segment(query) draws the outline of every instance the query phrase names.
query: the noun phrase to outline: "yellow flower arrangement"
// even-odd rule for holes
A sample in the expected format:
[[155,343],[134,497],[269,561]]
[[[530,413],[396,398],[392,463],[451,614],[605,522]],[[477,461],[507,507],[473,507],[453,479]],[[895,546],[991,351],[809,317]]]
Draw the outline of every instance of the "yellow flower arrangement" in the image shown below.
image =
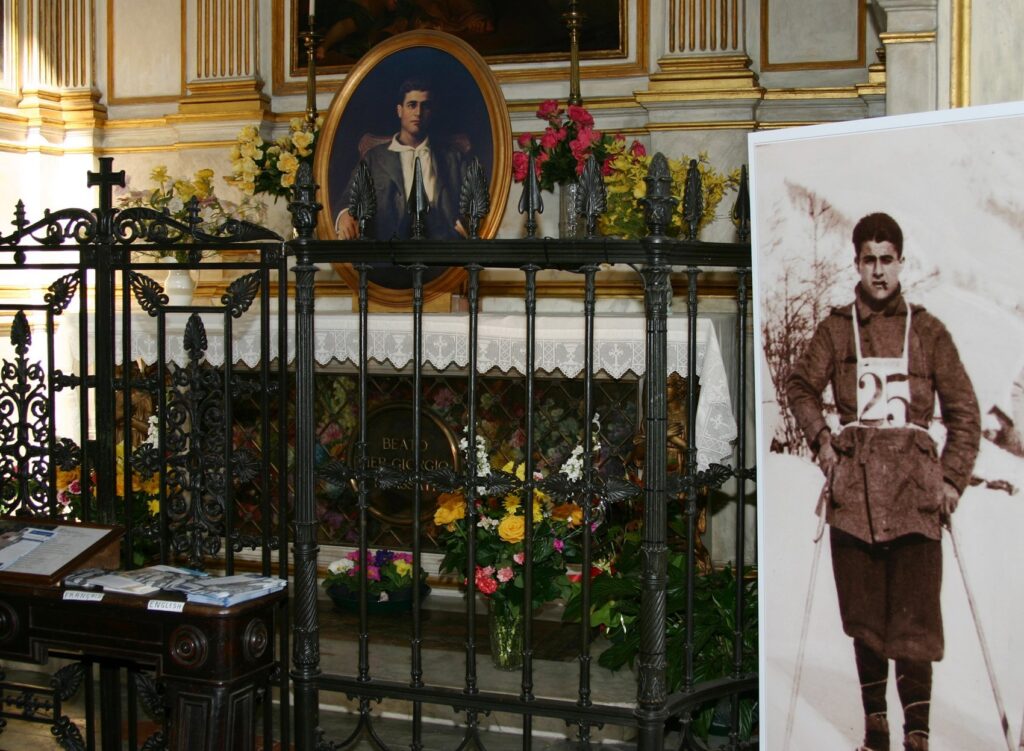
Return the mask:
[[[217,226],[230,219],[244,220],[260,224],[266,220],[266,208],[262,203],[247,196],[238,203],[219,198],[216,194],[214,183],[215,172],[210,168],[197,169],[192,179],[172,177],[165,165],[158,165],[150,172],[150,180],[156,186],[149,189],[136,189],[126,190],[118,196],[117,206],[121,209],[141,207],[163,212],[179,222],[186,223],[189,215],[188,203],[194,199],[201,224]],[[187,261],[187,252],[182,250],[157,250],[157,256],[174,256],[181,262]]]
[[[605,181],[607,192],[607,210],[598,222],[601,234],[628,239],[638,239],[647,235],[643,209],[638,201],[646,196],[646,177],[652,158],[641,150],[630,150],[613,157]],[[738,188],[741,170],[737,169],[727,174],[720,173],[711,166],[706,152],[700,152],[697,158],[697,167],[701,176],[703,197],[703,211],[697,230],[703,229],[715,219],[717,209],[727,191]],[[677,236],[683,233],[685,228],[683,195],[690,158],[684,155],[681,159],[668,159],[672,183],[672,195],[679,200],[670,225],[665,232],[670,236]]]
[[304,162],[311,163],[318,134],[323,122],[323,117],[317,119],[313,131],[308,131],[304,119],[294,117],[289,124],[289,133],[281,136],[271,143],[265,142],[256,126],[250,125],[243,127],[230,151],[233,173],[226,180],[247,195],[266,193],[275,196],[289,196],[300,164]]

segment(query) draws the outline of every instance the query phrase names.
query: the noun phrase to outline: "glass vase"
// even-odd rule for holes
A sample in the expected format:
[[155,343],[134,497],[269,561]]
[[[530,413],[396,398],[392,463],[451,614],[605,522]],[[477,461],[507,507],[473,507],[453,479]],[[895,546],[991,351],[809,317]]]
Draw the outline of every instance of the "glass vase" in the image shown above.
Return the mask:
[[494,666],[501,670],[512,671],[521,668],[523,660],[523,621],[520,609],[501,602],[490,601],[488,621],[491,655]]
[[559,204],[558,227],[559,239],[569,239],[581,237],[583,233],[584,227],[580,217],[576,212],[576,198],[579,187],[577,182],[559,183]]

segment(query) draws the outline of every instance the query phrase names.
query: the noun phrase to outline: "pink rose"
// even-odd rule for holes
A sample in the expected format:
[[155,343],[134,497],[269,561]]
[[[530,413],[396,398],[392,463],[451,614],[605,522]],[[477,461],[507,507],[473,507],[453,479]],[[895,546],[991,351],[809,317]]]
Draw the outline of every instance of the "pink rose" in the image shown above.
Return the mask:
[[72,480],[67,489],[68,492],[76,495],[81,493],[81,484],[80,480],[76,479]]
[[553,542],[553,546],[556,551],[561,552],[564,550],[565,545],[563,540],[556,538]]
[[643,157],[647,155],[646,149],[643,144],[638,141],[634,140],[629,149],[630,156],[637,157]]
[[514,562],[520,565],[523,565],[525,558],[524,553],[521,551],[514,554],[513,557]]
[[510,567],[503,567],[498,570],[496,575],[498,581],[504,583],[509,581],[514,578],[514,570]]
[[557,100],[553,99],[549,99],[541,102],[535,115],[540,119],[550,121],[561,116],[562,110]]
[[545,130],[540,139],[540,146],[546,150],[552,150],[560,141],[556,131],[550,127],[545,129]]
[[57,495],[57,499],[60,504],[65,507],[69,506],[71,500],[69,495],[64,491],[60,491]]
[[578,105],[569,105],[568,110],[568,118],[582,127],[589,127],[594,125],[594,119],[584,107]]
[[519,151],[515,151],[512,157],[513,175],[514,181],[521,182],[525,179],[528,167],[528,156],[525,152]]
[[533,139],[533,134],[527,132],[523,133],[518,137],[517,142],[521,149],[526,149],[532,145]]

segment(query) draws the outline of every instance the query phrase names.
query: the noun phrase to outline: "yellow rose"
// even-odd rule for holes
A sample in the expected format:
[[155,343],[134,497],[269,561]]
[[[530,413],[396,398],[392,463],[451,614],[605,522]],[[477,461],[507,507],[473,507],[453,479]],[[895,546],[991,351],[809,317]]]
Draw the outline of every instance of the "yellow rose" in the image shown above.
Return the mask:
[[444,493],[438,496],[438,505],[434,517],[434,523],[438,526],[442,526],[451,524],[465,517],[465,502],[461,495],[453,493]]
[[281,186],[285,188],[293,187],[296,177],[296,173],[292,172],[287,173],[283,173],[280,180]]
[[288,152],[284,152],[280,156],[277,163],[277,168],[283,173],[292,175],[294,181],[294,175],[298,169],[299,163],[295,155]]
[[517,543],[523,540],[525,536],[525,520],[522,516],[514,515],[508,515],[502,519],[498,527],[498,533],[500,538],[506,542],[513,544]]
[[294,133],[291,137],[291,141],[300,156],[306,156],[309,152],[309,148],[313,140],[313,134],[305,131],[301,131]]

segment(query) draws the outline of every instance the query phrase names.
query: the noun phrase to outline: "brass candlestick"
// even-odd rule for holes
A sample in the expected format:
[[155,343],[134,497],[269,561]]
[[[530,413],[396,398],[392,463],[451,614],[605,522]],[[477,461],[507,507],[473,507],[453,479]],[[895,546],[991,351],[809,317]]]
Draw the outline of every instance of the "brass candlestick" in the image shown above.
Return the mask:
[[578,0],[568,0],[568,10],[562,15],[569,31],[570,41],[570,90],[568,104],[582,105],[582,99],[580,89],[579,44],[579,36],[585,14],[580,11]]
[[310,14],[307,31],[302,34],[307,59],[306,105],[305,124],[307,132],[313,132],[318,114],[316,103],[316,44],[322,37],[314,32],[314,16]]

